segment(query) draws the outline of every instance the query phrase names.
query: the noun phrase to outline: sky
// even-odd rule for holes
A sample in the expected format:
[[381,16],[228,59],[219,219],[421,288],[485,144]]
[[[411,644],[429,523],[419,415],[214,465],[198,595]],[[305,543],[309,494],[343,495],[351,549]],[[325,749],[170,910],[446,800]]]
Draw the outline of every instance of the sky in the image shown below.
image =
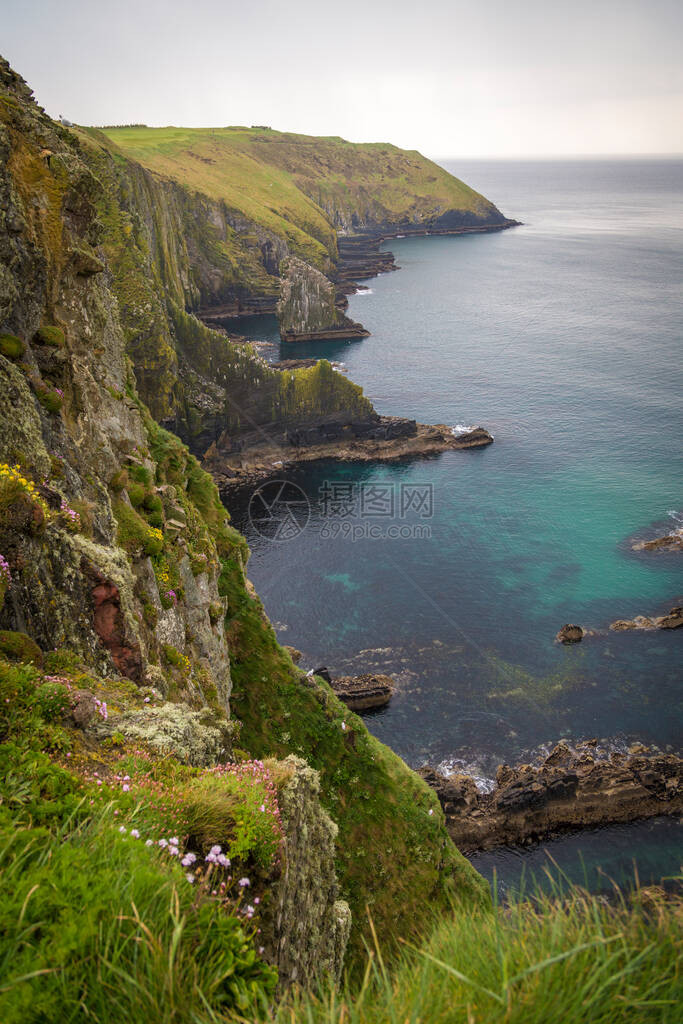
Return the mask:
[[366,0],[348,0],[334,5],[322,0],[89,0],[0,0],[0,53],[24,76],[49,114],[84,124],[127,124],[210,126],[259,124],[306,134],[342,136],[352,141],[388,141],[435,158],[561,156],[683,153],[683,3],[679,0],[487,0]]

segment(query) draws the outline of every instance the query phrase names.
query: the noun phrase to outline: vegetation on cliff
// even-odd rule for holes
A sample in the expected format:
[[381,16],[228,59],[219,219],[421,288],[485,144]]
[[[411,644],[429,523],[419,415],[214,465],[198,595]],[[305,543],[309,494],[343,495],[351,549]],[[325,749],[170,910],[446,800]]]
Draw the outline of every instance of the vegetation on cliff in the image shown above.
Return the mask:
[[591,896],[578,889],[563,890],[559,884],[550,896],[539,896],[476,915],[459,912],[441,921],[425,944],[407,950],[397,964],[385,962],[379,942],[372,950],[362,986],[318,994],[300,993],[276,1013],[277,1024],[402,1024],[407,1021],[434,1024],[594,1024],[613,1024],[617,1021],[635,1024],[677,1024],[682,999],[680,933],[681,898],[648,888],[626,897],[615,890],[612,900]]
[[244,213],[251,220],[285,237],[292,252],[325,272],[336,257],[335,227],[349,232],[379,225],[426,224],[454,209],[471,218],[470,224],[498,223],[504,220],[491,202],[421,154],[384,143],[355,144],[337,137],[320,138],[279,132],[271,129],[238,127],[209,129],[127,127],[101,129],[117,150],[154,171]]
[[[217,263],[231,267],[229,245],[207,257],[204,229],[218,218],[221,239],[253,229],[227,211],[101,146],[97,136],[59,127],[36,106],[23,80],[0,61],[0,498],[0,1015],[7,1023],[89,1019],[104,1024],[141,1020],[211,1024],[269,1013],[279,968],[281,985],[340,974],[349,933],[349,973],[362,971],[365,942],[392,952],[456,906],[456,936],[493,957],[501,933],[492,936],[487,887],[450,843],[436,794],[339,702],[323,681],[303,675],[280,646],[246,577],[246,540],[232,528],[214,484],[182,441],[156,421],[174,422],[196,443],[221,432],[343,410],[373,415],[361,391],[322,362],[308,370],[279,374],[201,323],[190,313],[207,289],[215,297],[236,277],[212,275]],[[626,994],[644,1004],[669,1004],[635,972],[646,953],[617,966],[641,987]],[[496,951],[507,988],[484,982],[497,1008],[512,989],[506,963]],[[262,254],[275,236],[256,235],[252,246]],[[399,1019],[399,1010],[385,1006],[374,1019]],[[662,978],[670,977],[663,943]]]

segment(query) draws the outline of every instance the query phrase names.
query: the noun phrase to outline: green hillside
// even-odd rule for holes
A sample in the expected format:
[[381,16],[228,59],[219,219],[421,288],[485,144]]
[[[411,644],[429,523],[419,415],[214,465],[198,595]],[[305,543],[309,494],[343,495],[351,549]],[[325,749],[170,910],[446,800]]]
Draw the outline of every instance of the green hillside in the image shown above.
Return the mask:
[[295,253],[321,266],[326,256],[336,256],[335,227],[346,231],[385,224],[425,223],[450,211],[458,211],[483,224],[503,221],[502,215],[488,200],[421,154],[383,143],[354,144],[337,137],[318,138],[260,128],[175,128],[120,127],[99,130],[120,152],[151,170],[239,210],[250,219],[285,238]]

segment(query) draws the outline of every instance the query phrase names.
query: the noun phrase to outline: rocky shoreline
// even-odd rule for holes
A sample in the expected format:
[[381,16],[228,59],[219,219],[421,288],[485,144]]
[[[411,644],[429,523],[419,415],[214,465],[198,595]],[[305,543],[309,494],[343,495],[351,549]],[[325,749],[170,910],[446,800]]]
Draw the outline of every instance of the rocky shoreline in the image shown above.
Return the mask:
[[426,425],[397,417],[379,417],[374,421],[360,423],[333,421],[289,433],[272,440],[253,438],[241,447],[233,446],[229,438],[222,437],[205,452],[203,467],[212,474],[220,490],[265,479],[303,463],[331,459],[346,462],[394,461],[412,458],[433,456],[446,451],[485,447],[493,442],[493,436],[480,426],[456,436],[447,425]]
[[503,846],[519,846],[550,838],[564,831],[633,821],[663,815],[677,815],[683,812],[683,758],[634,745],[629,755],[614,752],[607,758],[601,758],[596,751],[597,741],[591,740],[573,747],[561,741],[539,765],[499,766],[496,778],[496,786],[491,793],[481,793],[472,778],[461,774],[446,776],[426,765],[419,772],[437,793],[446,817],[449,834],[461,852],[468,853]]

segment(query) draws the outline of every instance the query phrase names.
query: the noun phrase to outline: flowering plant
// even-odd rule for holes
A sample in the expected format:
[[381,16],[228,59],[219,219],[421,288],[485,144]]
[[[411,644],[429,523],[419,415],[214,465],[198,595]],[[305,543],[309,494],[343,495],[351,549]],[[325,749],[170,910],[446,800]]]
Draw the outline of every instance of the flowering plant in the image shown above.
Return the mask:
[[2,607],[7,591],[11,585],[12,579],[10,568],[4,556],[0,553],[0,608]]

